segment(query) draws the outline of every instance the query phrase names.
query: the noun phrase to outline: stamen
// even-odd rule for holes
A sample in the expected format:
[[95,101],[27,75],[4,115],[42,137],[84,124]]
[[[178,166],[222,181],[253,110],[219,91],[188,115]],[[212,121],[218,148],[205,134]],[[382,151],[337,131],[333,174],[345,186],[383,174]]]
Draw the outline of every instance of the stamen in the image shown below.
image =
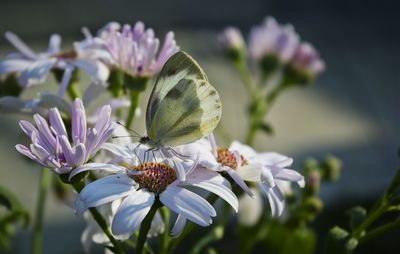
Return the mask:
[[[235,154],[228,149],[226,148],[218,148],[217,151],[217,155],[218,155],[217,159],[218,163],[222,164],[224,166],[231,167],[229,168],[236,169],[238,165],[237,160]],[[239,166],[244,166],[248,164],[247,160],[241,155],[240,154],[241,165]]]
[[159,163],[151,162],[146,162],[140,164],[130,170],[138,171],[142,171],[144,173],[137,175],[131,175],[131,178],[135,180],[139,184],[140,188],[144,188],[150,191],[158,194],[162,192],[166,187],[177,179],[176,173],[174,169],[167,165]]

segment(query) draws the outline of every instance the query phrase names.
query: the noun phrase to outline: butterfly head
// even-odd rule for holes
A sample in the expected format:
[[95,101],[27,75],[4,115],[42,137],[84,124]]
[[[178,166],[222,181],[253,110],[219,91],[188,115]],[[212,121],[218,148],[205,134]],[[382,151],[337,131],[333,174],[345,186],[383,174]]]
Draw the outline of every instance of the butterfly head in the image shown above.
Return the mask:
[[148,136],[144,136],[140,138],[139,143],[144,144],[149,144],[151,140],[150,139]]

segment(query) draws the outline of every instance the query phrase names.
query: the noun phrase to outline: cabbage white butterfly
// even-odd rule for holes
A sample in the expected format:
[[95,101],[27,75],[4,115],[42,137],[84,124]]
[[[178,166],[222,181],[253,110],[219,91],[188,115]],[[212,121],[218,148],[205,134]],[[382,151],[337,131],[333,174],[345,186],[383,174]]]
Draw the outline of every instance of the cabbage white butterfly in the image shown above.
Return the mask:
[[141,138],[139,143],[148,145],[153,149],[157,149],[167,146],[171,147],[185,144],[193,142],[211,133],[219,123],[222,112],[222,105],[217,91],[209,82],[204,72],[194,59],[185,52],[180,51],[176,53],[168,59],[161,71],[155,83],[148,102],[146,112],[146,126],[147,136]]

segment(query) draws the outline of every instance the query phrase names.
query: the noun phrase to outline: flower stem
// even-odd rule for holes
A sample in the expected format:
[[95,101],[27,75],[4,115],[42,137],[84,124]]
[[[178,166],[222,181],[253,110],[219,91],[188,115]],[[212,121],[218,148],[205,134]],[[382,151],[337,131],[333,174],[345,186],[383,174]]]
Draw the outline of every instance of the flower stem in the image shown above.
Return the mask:
[[32,246],[32,253],[34,254],[38,254],[42,252],[42,240],[43,236],[42,232],[44,212],[45,208],[47,194],[49,187],[51,179],[51,173],[49,169],[45,168],[43,168],[41,173],[39,191],[39,196],[37,204],[36,214],[34,228],[33,227]]
[[160,201],[159,200],[155,200],[150,210],[144,219],[141,224],[137,243],[136,248],[136,254],[142,254],[143,250],[147,237],[147,235],[150,229],[151,225],[151,223],[157,211],[162,205]]
[[251,97],[253,93],[253,79],[251,74],[249,70],[245,61],[243,60],[239,60],[241,61],[234,61],[234,65],[238,73],[247,92]]
[[377,208],[370,212],[369,216],[364,220],[362,224],[353,231],[352,236],[354,238],[359,239],[361,238],[363,233],[367,228],[369,226],[375,222],[380,216],[386,212],[389,206],[388,202],[384,199],[380,202],[380,205],[376,207]]
[[[121,254],[125,253],[125,252],[122,246],[113,236],[106,222],[102,216],[96,208],[89,208],[89,210],[92,216],[102,230],[106,235],[114,247],[113,252],[117,254]],[[79,193],[83,188],[83,182],[77,182],[79,183],[74,183],[72,184],[75,190]]]
[[395,222],[389,223],[387,224],[372,230],[360,239],[359,244],[360,245],[361,245],[378,236],[382,234],[400,227],[400,220],[399,218],[394,221]]
[[77,98],[81,98],[81,96],[80,92],[78,88],[78,82],[72,81],[71,81],[69,85],[67,87],[67,92],[70,98],[73,100]]
[[160,210],[164,223],[165,226],[164,227],[165,229],[163,233],[160,237],[159,252],[160,254],[164,254],[168,253],[168,247],[170,238],[169,237],[169,230],[168,230],[170,226],[169,227],[170,221],[170,212],[167,207],[162,207]]
[[139,98],[140,92],[139,92],[135,90],[130,90],[130,99],[131,103],[127,117],[126,122],[127,129],[128,128],[130,128],[133,122],[136,110],[139,102]]

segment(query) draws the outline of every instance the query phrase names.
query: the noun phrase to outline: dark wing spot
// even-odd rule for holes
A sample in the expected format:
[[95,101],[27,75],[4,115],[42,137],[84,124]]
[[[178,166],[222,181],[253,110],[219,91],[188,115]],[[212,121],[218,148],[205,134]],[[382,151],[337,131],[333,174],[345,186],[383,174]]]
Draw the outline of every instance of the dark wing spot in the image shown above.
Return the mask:
[[210,91],[209,96],[211,96],[216,95],[216,91],[215,90],[211,90],[213,91]]
[[166,97],[170,98],[175,100],[181,97],[183,93],[179,89],[175,87],[176,88],[171,89],[168,93]]
[[199,87],[202,87],[206,85],[206,82],[201,82],[203,83],[200,83]]
[[165,74],[168,76],[172,76],[176,74],[177,73],[177,69],[172,69],[168,70],[169,71]]

